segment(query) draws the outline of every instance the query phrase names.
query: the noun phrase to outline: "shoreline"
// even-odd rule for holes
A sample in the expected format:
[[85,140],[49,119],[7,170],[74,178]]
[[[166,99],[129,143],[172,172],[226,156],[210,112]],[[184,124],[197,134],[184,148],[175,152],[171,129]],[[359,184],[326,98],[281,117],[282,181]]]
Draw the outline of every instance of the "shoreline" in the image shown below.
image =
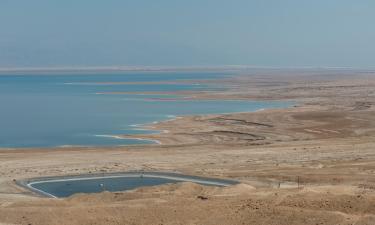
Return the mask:
[[[157,139],[152,138],[144,138],[141,136],[146,136],[150,134],[145,133],[143,134],[118,134],[114,135],[108,134],[95,134],[94,136],[98,137],[118,139],[125,140],[136,140],[152,142],[154,143],[125,144],[113,145],[69,145],[47,146],[18,147],[10,147],[4,148],[0,147],[0,151],[28,150],[39,149],[41,148],[46,149],[54,149],[59,148],[63,149],[70,148],[107,148],[125,147],[138,146],[157,145],[161,145],[164,143],[162,141]],[[291,107],[296,107],[302,104],[294,101],[289,106],[283,107],[267,108],[263,108],[252,111],[243,111],[223,113],[194,114],[190,114],[178,116],[174,115],[165,115],[166,119],[157,120],[149,123],[139,124],[133,124],[128,126],[137,128],[131,130],[148,131],[154,131],[156,132],[149,135],[167,134],[171,131],[167,129],[157,129],[158,124],[172,122],[176,120],[181,119],[199,116],[210,116],[231,115],[261,112],[261,111],[279,109],[287,109]],[[285,100],[269,100],[266,102],[285,102],[285,104],[291,101]],[[248,102],[257,102],[262,100],[257,100],[249,99]],[[211,99],[214,101],[219,101],[222,99]],[[199,102],[202,99],[198,99]],[[229,99],[228,101],[234,101]]]
[[[294,104],[287,107],[277,108],[264,108],[258,109],[254,111],[245,111],[224,113],[202,114],[192,114],[180,116],[173,116],[174,118],[163,120],[154,121],[150,123],[140,124],[136,124],[132,126],[140,127],[142,131],[143,130],[148,131],[156,131],[158,132],[150,135],[166,134],[169,134],[171,131],[167,129],[158,129],[158,124],[166,123],[175,121],[179,119],[184,119],[194,117],[214,116],[243,114],[248,113],[253,113],[260,112],[268,110],[283,109],[287,109],[291,107],[295,107],[302,106],[301,103],[297,103],[299,104]],[[157,139],[139,138],[136,136],[141,136],[145,135],[147,136],[149,134],[138,134],[132,135],[122,134],[124,135],[119,135],[119,137],[124,137],[125,140],[128,136],[129,138],[130,139],[135,139],[146,140],[155,141],[157,145],[161,145],[164,143],[163,142]],[[130,146],[128,145],[120,145],[123,146]],[[144,144],[140,144],[138,145],[142,145]],[[274,100],[277,101],[279,100]]]
[[[235,88],[222,92],[200,94],[200,98],[282,99],[293,99],[297,107],[220,115],[204,115],[190,116],[150,125],[169,133],[151,134],[141,138],[158,138],[166,144],[134,146],[61,148],[0,150],[0,223],[11,224],[50,224],[45,220],[74,225],[88,224],[93,221],[101,224],[164,223],[179,218],[180,223],[189,224],[193,216],[208,224],[242,224],[243,222],[289,224],[293,221],[297,224],[374,224],[375,220],[375,152],[375,73],[370,76],[354,73],[341,75],[341,72],[298,73],[283,72],[277,73],[272,72],[238,77],[231,81]],[[169,171],[198,176],[235,179],[242,183],[233,187],[215,188],[186,183],[137,189],[131,192],[107,193],[80,195],[58,200],[35,197],[13,181],[38,177],[112,173],[124,171]],[[77,218],[93,218],[94,220],[81,220],[74,224]]]
[[[52,149],[52,151],[61,150],[73,150],[90,149],[105,148],[116,149],[124,147],[134,147],[139,148],[156,145],[156,146],[163,145],[163,142],[155,138],[143,138],[137,136],[149,135],[149,134],[118,134],[116,135],[95,135],[93,136],[104,137],[119,139],[140,140],[150,141],[155,143],[126,144],[124,145],[106,145],[102,146],[88,145],[61,145],[57,146],[35,147],[28,147],[0,148],[0,152],[3,151],[28,151],[41,150],[48,151]],[[155,131],[155,133],[150,134],[151,135],[170,134],[172,130],[168,129],[159,129],[158,126],[160,124],[167,123],[182,119],[186,119],[194,117],[216,116],[229,115],[233,115],[248,114],[262,112],[269,110],[285,110],[292,107],[303,106],[301,102],[297,104],[288,107],[278,108],[263,108],[253,111],[242,111],[233,113],[231,112],[227,113],[203,114],[193,114],[178,116],[173,115],[173,118],[162,120],[158,120],[143,124],[134,124],[129,126],[134,127],[138,127],[134,130]]]

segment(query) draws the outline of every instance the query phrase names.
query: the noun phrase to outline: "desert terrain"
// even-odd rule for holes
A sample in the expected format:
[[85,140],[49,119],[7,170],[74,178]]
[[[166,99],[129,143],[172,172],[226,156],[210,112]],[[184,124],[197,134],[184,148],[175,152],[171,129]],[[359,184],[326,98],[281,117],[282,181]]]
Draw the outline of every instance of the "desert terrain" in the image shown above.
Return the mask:
[[[237,75],[216,82],[225,87],[227,91],[193,92],[180,92],[189,99],[237,99],[260,100],[287,100],[293,102],[293,107],[232,114],[187,116],[146,126],[150,129],[166,131],[159,134],[139,135],[135,137],[159,140],[161,144],[118,147],[74,147],[43,149],[0,149],[0,225],[21,224],[43,225],[128,224],[206,224],[225,225],[248,224],[277,225],[329,225],[333,224],[350,225],[375,225],[375,71],[365,71],[332,69],[300,70],[267,70],[243,71]],[[126,192],[91,194],[78,194],[66,199],[48,199],[32,193],[16,185],[17,180],[35,177],[130,171],[134,170],[177,172],[186,174],[239,180],[241,184],[226,188],[210,187],[189,183],[183,183],[144,188]]]

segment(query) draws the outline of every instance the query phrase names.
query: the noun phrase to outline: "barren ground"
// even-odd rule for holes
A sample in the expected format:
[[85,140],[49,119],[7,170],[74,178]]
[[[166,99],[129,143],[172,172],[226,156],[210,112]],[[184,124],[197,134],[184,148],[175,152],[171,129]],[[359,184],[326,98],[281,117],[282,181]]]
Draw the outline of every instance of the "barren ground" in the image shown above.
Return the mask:
[[[255,70],[218,82],[230,88],[224,92],[181,93],[190,98],[199,98],[292,100],[297,103],[295,107],[254,112],[222,115],[189,116],[156,124],[149,128],[169,131],[154,135],[138,135],[143,138],[153,138],[161,141],[161,145],[104,148],[15,149],[0,149],[0,225],[7,224],[70,224],[224,224],[305,225],[330,224],[375,224],[375,73],[370,71],[298,70]],[[243,184],[227,188],[206,187],[187,183],[140,189],[128,192],[85,195],[81,194],[65,199],[48,199],[37,196],[15,185],[14,180],[42,176],[112,172],[131,170],[172,171],[204,176],[237,179]],[[208,197],[204,201],[197,196]]]

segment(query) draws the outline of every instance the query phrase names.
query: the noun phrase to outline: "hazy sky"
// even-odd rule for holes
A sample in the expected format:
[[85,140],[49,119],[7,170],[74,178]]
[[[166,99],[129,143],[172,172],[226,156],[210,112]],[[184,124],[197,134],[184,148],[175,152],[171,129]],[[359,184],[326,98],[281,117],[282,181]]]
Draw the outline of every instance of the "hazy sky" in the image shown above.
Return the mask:
[[95,66],[128,65],[200,66],[209,65],[249,65],[282,67],[299,66],[326,66],[375,67],[375,0],[369,0],[0,0],[0,67],[38,66]]

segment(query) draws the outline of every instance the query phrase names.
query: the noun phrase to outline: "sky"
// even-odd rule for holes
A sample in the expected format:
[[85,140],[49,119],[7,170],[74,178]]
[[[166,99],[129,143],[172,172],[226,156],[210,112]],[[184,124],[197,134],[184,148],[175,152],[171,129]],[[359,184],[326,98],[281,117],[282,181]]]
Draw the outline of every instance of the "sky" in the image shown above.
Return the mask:
[[211,66],[228,65],[247,65],[265,67],[375,67],[375,0],[183,0],[0,0],[0,67],[45,67],[68,66]]

